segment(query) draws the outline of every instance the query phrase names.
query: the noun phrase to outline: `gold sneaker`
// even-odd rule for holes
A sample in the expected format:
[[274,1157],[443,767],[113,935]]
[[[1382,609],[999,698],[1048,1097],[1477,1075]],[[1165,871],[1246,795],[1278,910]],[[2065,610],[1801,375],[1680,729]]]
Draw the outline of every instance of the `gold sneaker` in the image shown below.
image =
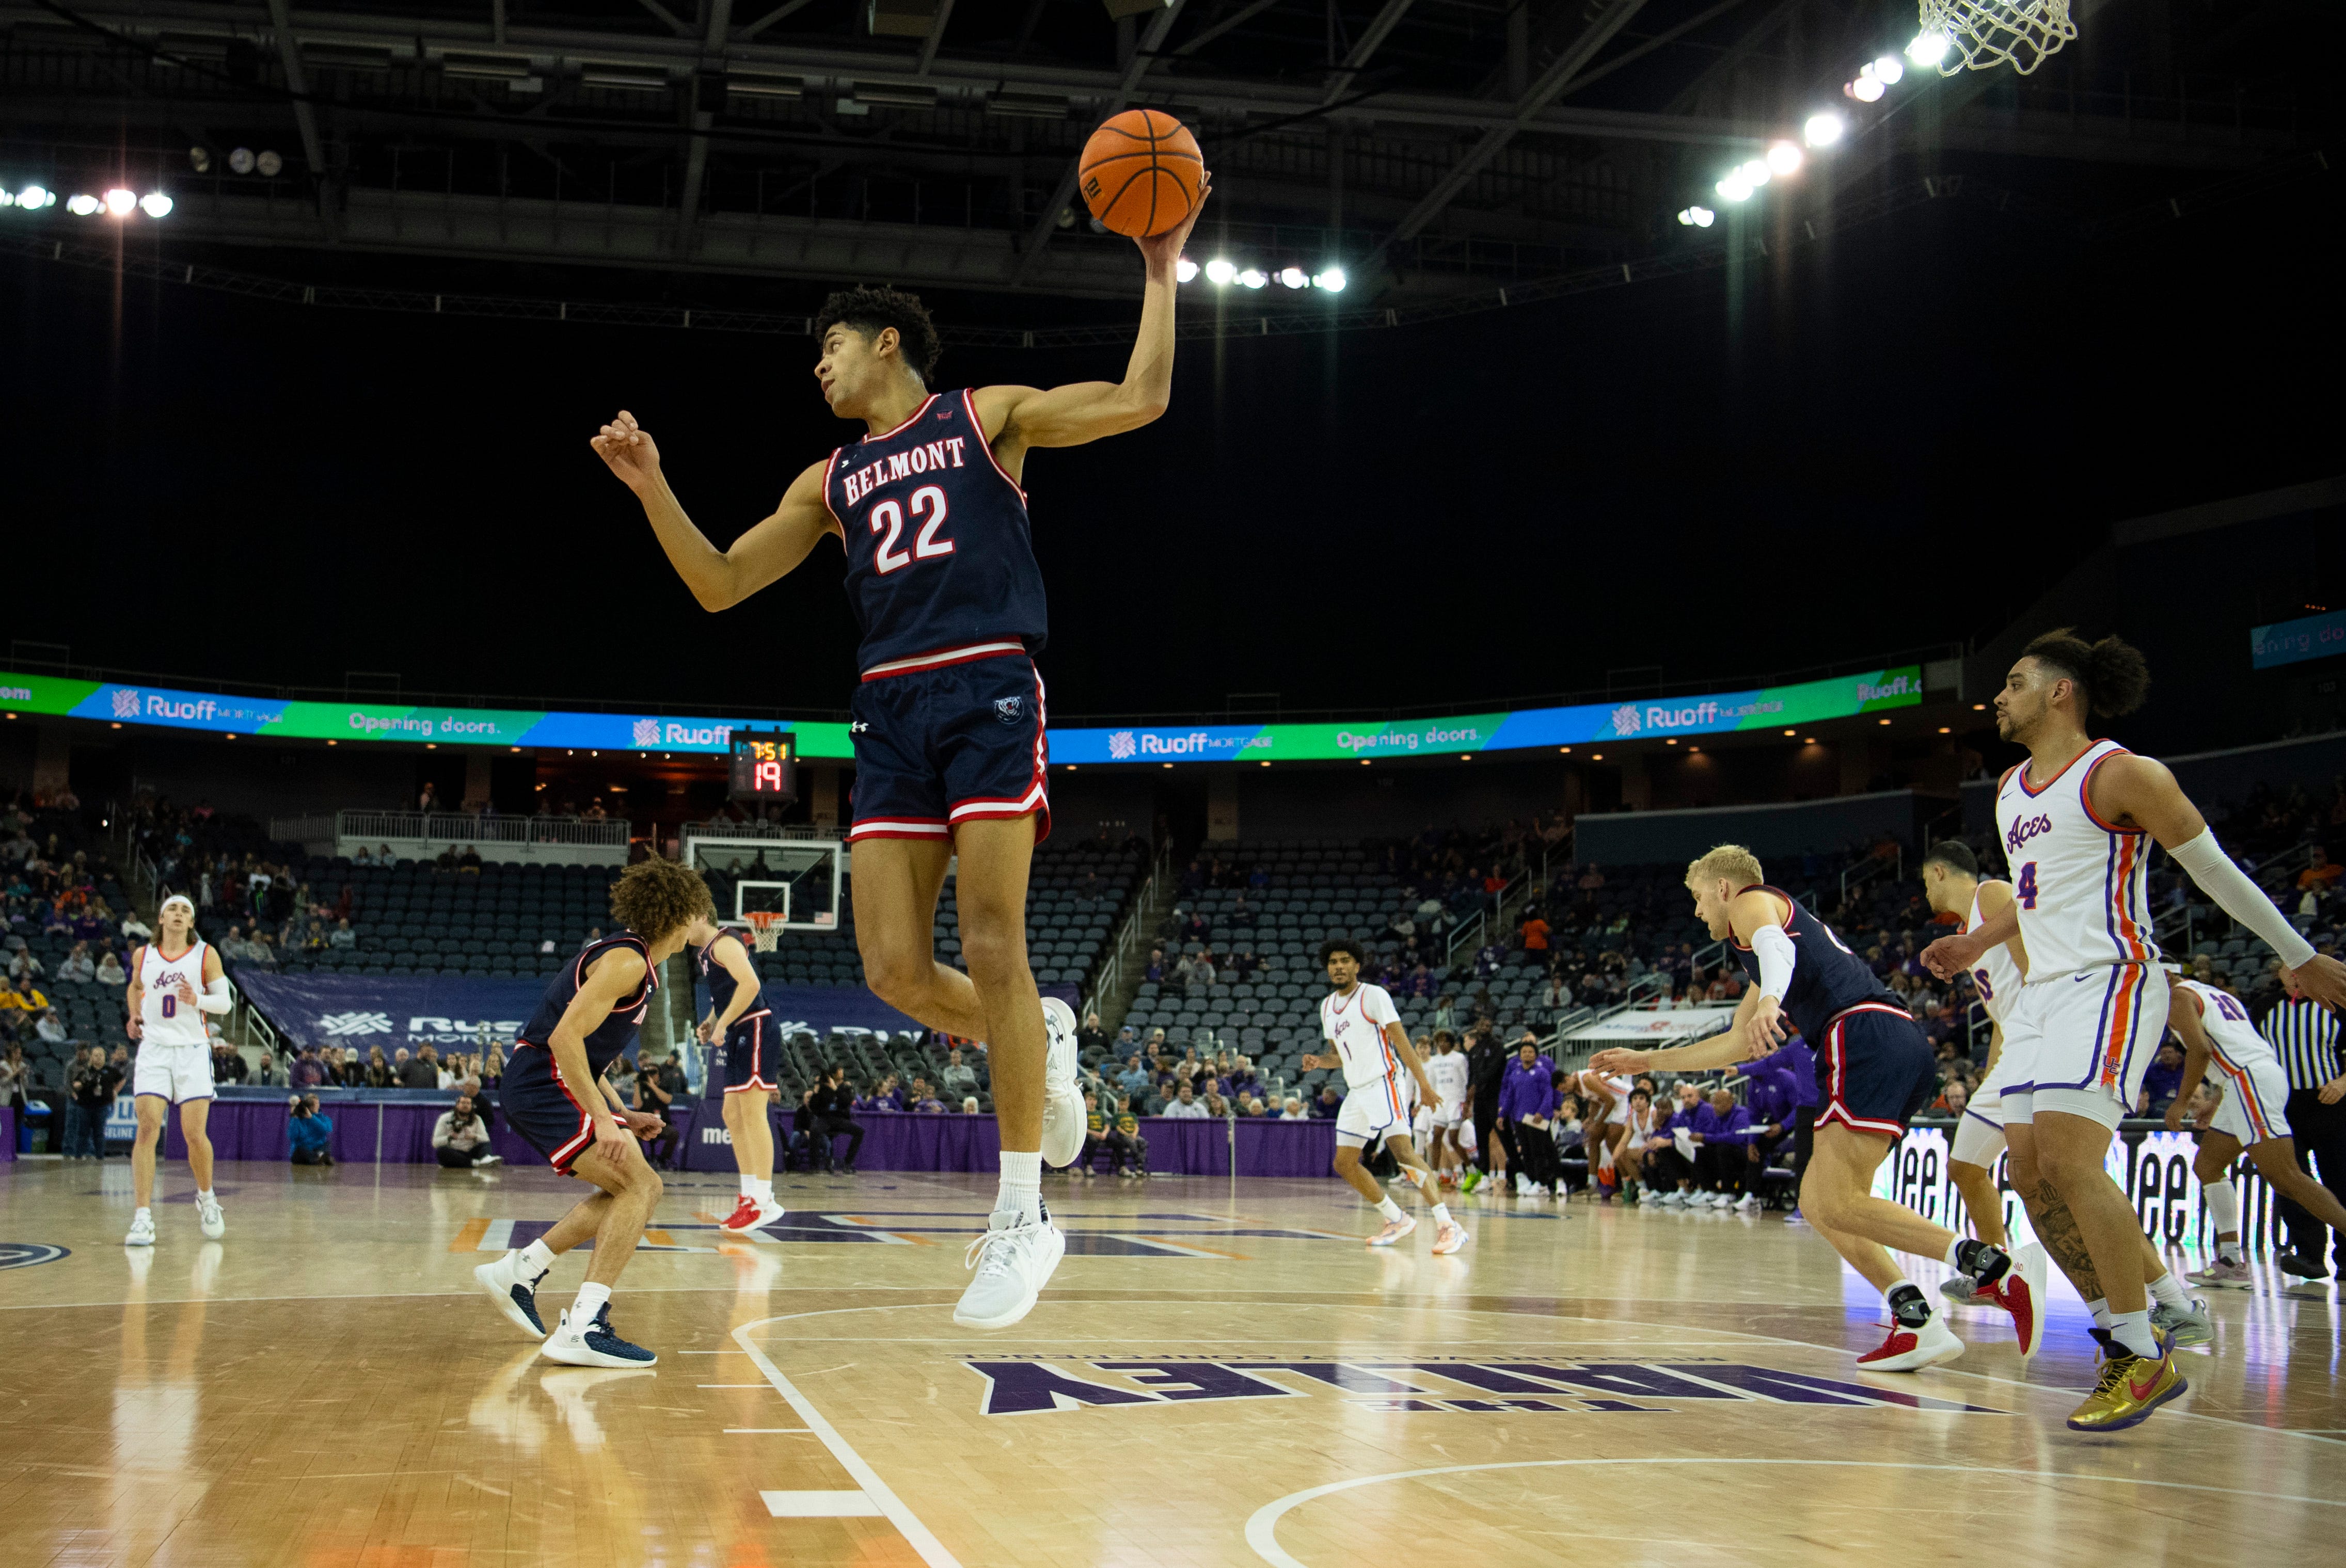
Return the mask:
[[2104,1359],[2096,1389],[2066,1419],[2069,1429],[2084,1431],[2105,1432],[2127,1429],[2147,1420],[2156,1409],[2188,1390],[2188,1385],[2181,1374],[2168,1341],[2161,1340],[2162,1356],[2153,1359],[2136,1356],[2099,1331],[2096,1333],[2104,1344]]

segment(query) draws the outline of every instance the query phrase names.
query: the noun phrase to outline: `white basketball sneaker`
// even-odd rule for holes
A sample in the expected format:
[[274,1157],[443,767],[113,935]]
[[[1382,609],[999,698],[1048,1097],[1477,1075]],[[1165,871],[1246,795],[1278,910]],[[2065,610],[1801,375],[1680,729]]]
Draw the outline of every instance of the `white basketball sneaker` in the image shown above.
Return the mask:
[[218,1239],[224,1236],[225,1226],[222,1209],[216,1196],[199,1193],[196,1198],[201,1232],[208,1239]]
[[156,1231],[150,1209],[141,1208],[136,1211],[131,1227],[124,1243],[127,1247],[153,1247],[156,1241]]
[[991,1329],[1010,1327],[1026,1316],[1066,1249],[1063,1234],[1046,1221],[998,1212],[991,1216],[987,1231],[970,1245],[964,1264],[977,1272],[955,1308],[954,1321],[963,1327]]
[[555,1330],[541,1343],[539,1354],[547,1359],[574,1366],[606,1368],[650,1368],[658,1362],[655,1352],[618,1337],[611,1326],[608,1302],[600,1306],[592,1320],[576,1324],[567,1309],[561,1314]]
[[1066,1003],[1046,996],[1041,1003],[1046,1033],[1046,1051],[1041,1151],[1045,1164],[1055,1168],[1071,1165],[1081,1154],[1086,1131],[1086,1118],[1077,1078],[1076,1017]]

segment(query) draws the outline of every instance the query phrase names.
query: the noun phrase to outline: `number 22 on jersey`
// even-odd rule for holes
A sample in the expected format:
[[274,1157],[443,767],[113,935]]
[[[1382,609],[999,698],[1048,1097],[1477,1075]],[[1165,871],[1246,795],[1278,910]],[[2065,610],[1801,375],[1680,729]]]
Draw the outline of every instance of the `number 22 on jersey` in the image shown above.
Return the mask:
[[913,518],[921,523],[910,555],[897,548],[905,524],[904,512],[893,499],[882,501],[872,508],[868,521],[872,533],[883,535],[875,554],[874,565],[880,575],[888,575],[919,561],[954,555],[954,543],[940,534],[948,517],[948,504],[944,490],[930,484],[915,491],[907,502]]

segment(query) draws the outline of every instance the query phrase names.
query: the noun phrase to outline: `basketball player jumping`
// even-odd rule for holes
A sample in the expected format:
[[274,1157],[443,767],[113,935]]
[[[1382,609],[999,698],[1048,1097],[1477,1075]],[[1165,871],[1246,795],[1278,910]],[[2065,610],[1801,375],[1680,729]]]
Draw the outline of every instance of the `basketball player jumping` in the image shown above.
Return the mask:
[[1301,1055],[1300,1070],[1342,1070],[1348,1089],[1337,1116],[1333,1170],[1377,1208],[1385,1223],[1366,1245],[1387,1247],[1414,1231],[1417,1221],[1393,1203],[1380,1181],[1362,1166],[1362,1148],[1375,1140],[1383,1143],[1430,1206],[1436,1223],[1435,1255],[1456,1254],[1469,1237],[1442,1201],[1438,1176],[1415,1154],[1411,1138],[1410,1091],[1401,1080],[1405,1069],[1422,1102],[1437,1104],[1436,1093],[1386,990],[1359,979],[1362,953],[1349,938],[1334,938],[1322,945],[1321,957],[1332,989],[1320,1005],[1323,1036],[1334,1048],[1329,1054]]
[[2164,1117],[2169,1131],[2180,1131],[2186,1109],[2211,1065],[2221,1098],[2211,1117],[2205,1119],[2193,1167],[2217,1229],[2217,1262],[2193,1278],[2193,1282],[2248,1289],[2251,1281],[2240,1242],[2241,1199],[2230,1176],[2243,1149],[2275,1193],[2295,1201],[2334,1231],[2346,1235],[2346,1206],[2298,1164],[2284,1105],[2289,1093],[2288,1078],[2273,1048],[2253,1026],[2244,1005],[2228,992],[2197,981],[2179,980],[2174,983],[2170,1021],[2188,1049],[2183,1076]]
[[151,1210],[159,1143],[169,1106],[178,1105],[201,1232],[209,1239],[224,1236],[224,1213],[212,1189],[213,1151],[208,1135],[209,1108],[214,1095],[206,1015],[230,1011],[234,997],[217,952],[193,934],[194,904],[183,895],[171,895],[159,907],[156,939],[131,952],[126,1003],[128,1032],[138,1046],[133,1077],[137,1122],[132,1160],[135,1212],[126,1246],[153,1246],[157,1237]]
[[[2023,1011],[2028,956],[2019,936],[1984,952],[1970,973],[1994,1026],[1987,1071],[1969,1102],[1950,1151],[1950,1173],[1981,1238],[2010,1249],[2003,1219],[2002,1201],[1993,1177],[1994,1162],[2006,1146],[2001,1107],[2010,1040],[2028,1040],[2029,1023]],[[1927,899],[1934,911],[1964,914],[1967,932],[2008,909],[2015,894],[2007,881],[1978,880],[1976,856],[1962,840],[1949,840],[1933,846],[1921,869]],[[2214,1326],[2202,1303],[2189,1298],[2147,1235],[2139,1245],[2146,1284],[2153,1298],[2151,1323],[2182,1347],[2212,1343]],[[1942,1283],[1942,1292],[1961,1305],[1975,1299],[1969,1279],[1958,1274]],[[1994,1289],[1976,1298],[2004,1307]]]
[[1923,1291],[1906,1278],[1887,1249],[1941,1258],[1996,1296],[2011,1313],[2024,1354],[2033,1352],[2040,1339],[2045,1281],[2041,1268],[1984,1241],[1960,1237],[1902,1206],[1871,1195],[1873,1172],[1936,1088],[1936,1067],[1930,1044],[1896,995],[1818,918],[1788,894],[1765,884],[1760,862],[1742,845],[1719,845],[1689,866],[1687,880],[1700,918],[1714,937],[1727,941],[1752,980],[1728,1033],[1685,1046],[1652,1052],[1616,1049],[1597,1053],[1590,1066],[1600,1074],[1653,1069],[1698,1071],[1764,1056],[1783,1040],[1785,1021],[1818,1047],[1819,1088],[1824,1104],[1800,1195],[1802,1215],[1857,1271],[1883,1293],[1892,1320],[1883,1344],[1859,1359],[1860,1366],[1881,1371],[1913,1370],[1959,1357],[1965,1349]]
[[[1039,997],[1025,945],[1026,889],[1034,848],[1049,831],[1044,687],[1031,660],[1047,636],[1044,589],[1031,545],[1023,473],[1030,450],[1079,445],[1148,425],[1166,410],[1171,391],[1177,262],[1205,198],[1199,201],[1175,229],[1137,240],[1146,266],[1138,335],[1123,382],[931,392],[940,341],[918,298],[888,288],[859,288],[832,294],[815,321],[821,351],[813,373],[833,414],[866,424],[869,434],[801,471],[773,512],[720,552],[695,526],[663,474],[655,442],[625,410],[591,440],[596,451],[640,499],[663,549],[697,599],[711,612],[732,606],[801,565],[826,534],[839,537],[862,636],[852,728],[857,764],[852,826],[858,942],[872,992],[935,1031],[988,1042],[1001,1136],[1001,1191],[987,1231],[967,1257],[976,1273],[954,1314],[964,1327],[1004,1328],[1025,1317],[1066,1248],[1040,1204],[1040,1168],[1076,1159],[1085,1132],[1072,1010]],[[964,973],[935,960],[931,928],[946,869],[955,857]]]
[[2028,957],[2025,1037],[2008,1039],[2001,1103],[2014,1187],[2033,1195],[2030,1214],[2045,1244],[2095,1310],[2106,1358],[2096,1390],[2067,1419],[2076,1431],[2110,1431],[2136,1425],[2188,1387],[2152,1320],[2138,1264],[2144,1237],[2131,1204],[2106,1175],[2105,1157],[2118,1120],[2132,1112],[2145,1070],[2165,1030],[2170,998],[2144,894],[2147,840],[2157,842],[2221,909],[2270,945],[2310,996],[2334,1007],[2346,1001],[2346,964],[2320,956],[2218,845],[2201,815],[2163,765],[2086,733],[2094,718],[2124,716],[2142,705],[2150,680],[2140,653],[2113,636],[2090,645],[2064,628],[2035,639],[2014,664],[1994,702],[1999,735],[2031,753],[2000,782],[1995,809],[2005,857],[2015,869],[2014,902],[1971,931],[1931,943],[1922,959],[1943,979],[1974,964],[1987,949],[2021,934]]
[[[655,857],[630,866],[614,885],[609,902],[619,933],[590,942],[554,978],[515,1043],[501,1084],[501,1106],[514,1130],[549,1160],[556,1170],[602,1189],[577,1204],[538,1239],[474,1270],[476,1281],[514,1324],[543,1340],[541,1355],[573,1366],[650,1368],[658,1356],[617,1335],[609,1319],[612,1289],[634,1253],[664,1187],[638,1145],[664,1130],[660,1117],[627,1107],[603,1074],[634,1043],[658,984],[658,967],[684,948],[688,932],[710,912],[710,895],[697,871]],[[595,1246],[576,1298],[548,1335],[535,1304],[535,1294],[558,1256],[591,1239]]]
[[692,922],[686,940],[696,951],[695,968],[709,996],[709,1011],[697,1029],[698,1038],[712,1051],[711,1076],[723,1080],[723,1117],[740,1174],[740,1192],[735,1210],[719,1223],[722,1229],[741,1234],[773,1223],[786,1213],[772,1190],[774,1149],[769,1111],[776,1093],[774,1053],[779,1048],[753,959],[740,939],[705,915]]

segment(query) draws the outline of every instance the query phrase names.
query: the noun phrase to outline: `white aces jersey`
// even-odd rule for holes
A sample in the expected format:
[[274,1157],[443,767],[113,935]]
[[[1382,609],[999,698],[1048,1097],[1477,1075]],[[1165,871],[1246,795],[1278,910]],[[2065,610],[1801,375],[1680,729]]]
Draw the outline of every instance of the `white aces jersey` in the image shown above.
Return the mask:
[[1454,1052],[1444,1054],[1436,1054],[1426,1061],[1424,1064],[1430,1081],[1443,1105],[1455,1105],[1464,1104],[1469,1075],[1469,1066],[1464,1053]]
[[2222,1064],[2238,1072],[2246,1072],[2261,1064],[2280,1071],[2279,1057],[2269,1042],[2256,1030],[2242,1003],[2226,992],[2197,981],[2177,978],[2174,987],[2196,993],[2201,1003],[2201,1023],[2213,1054]]
[[1362,982],[1348,996],[1331,993],[1322,999],[1321,1012],[1323,1037],[1334,1046],[1342,1062],[1348,1088],[1396,1080],[1400,1068],[1384,1032],[1386,1025],[1398,1023],[1398,1013],[1385,989]]
[[160,1046],[187,1045],[209,1046],[206,1014],[177,995],[177,983],[183,977],[199,995],[204,990],[205,943],[199,940],[176,959],[165,960],[158,942],[149,942],[143,948],[138,977],[143,989],[140,1012],[141,1044]]
[[2145,883],[2150,840],[2140,830],[2118,828],[2096,819],[2087,800],[2086,787],[2099,765],[2127,749],[2107,739],[2093,744],[2042,786],[2028,782],[2026,762],[2008,771],[1999,785],[1996,801],[1997,824],[2011,871],[2023,940],[2030,962],[2029,984],[2042,984],[2084,971],[2117,965],[2156,963],[2160,958],[2146,899]]
[[[1979,998],[1994,1023],[2003,1025],[2009,1007],[2017,999],[2024,979],[2018,964],[2012,957],[2008,944],[1999,942],[1984,953],[1971,972]],[[1965,932],[1975,931],[1984,921],[1976,891],[1964,926]]]

